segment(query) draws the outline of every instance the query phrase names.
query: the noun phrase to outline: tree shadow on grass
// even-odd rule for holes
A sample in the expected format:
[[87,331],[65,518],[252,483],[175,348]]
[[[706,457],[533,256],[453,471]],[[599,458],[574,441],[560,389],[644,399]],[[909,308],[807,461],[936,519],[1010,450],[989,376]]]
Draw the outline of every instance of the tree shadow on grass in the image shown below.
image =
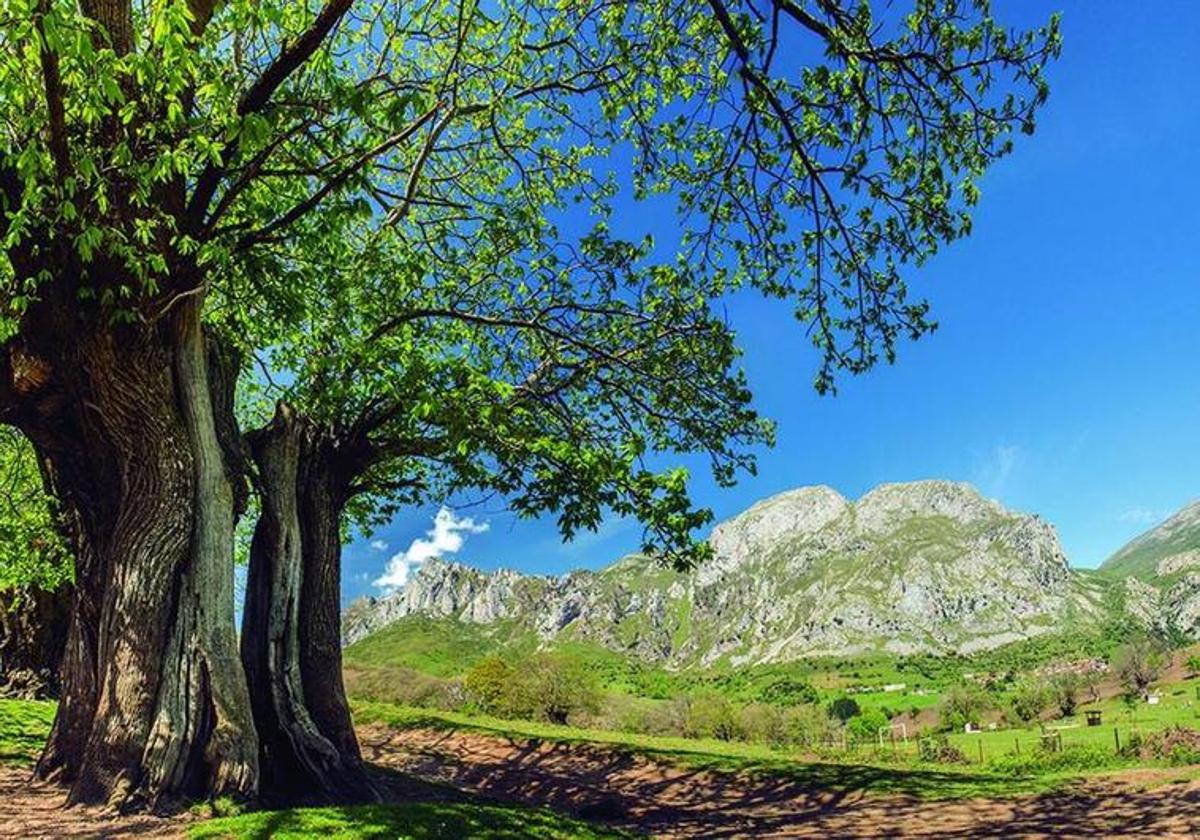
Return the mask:
[[631,749],[586,743],[425,731],[423,737],[397,732],[370,739],[370,755],[376,761],[393,761],[418,775],[502,800],[542,806],[631,830],[680,837],[964,837],[1005,838],[1016,836],[1197,836],[1200,786],[1171,786],[1150,791],[1092,785],[1046,792],[1055,780],[988,772],[968,767],[899,767],[864,764],[777,762],[702,755],[686,751]]

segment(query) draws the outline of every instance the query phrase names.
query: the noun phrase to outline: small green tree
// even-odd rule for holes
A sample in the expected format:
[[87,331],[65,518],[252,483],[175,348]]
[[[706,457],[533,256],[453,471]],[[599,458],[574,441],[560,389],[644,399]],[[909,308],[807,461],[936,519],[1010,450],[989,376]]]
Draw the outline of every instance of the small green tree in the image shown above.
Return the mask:
[[464,681],[464,687],[468,700],[489,714],[503,715],[511,712],[510,701],[512,688],[515,681],[515,668],[505,660],[496,656],[489,656],[479,661],[467,674]]
[[859,715],[851,718],[847,724],[848,730],[853,737],[863,740],[873,740],[877,738],[879,732],[888,725],[888,717],[879,709],[869,709],[864,711]]
[[982,689],[974,685],[965,684],[953,686],[943,699],[939,707],[939,716],[940,724],[943,729],[961,729],[968,723],[978,724],[983,713],[994,707],[993,701]]
[[1112,667],[1128,692],[1138,697],[1145,697],[1151,684],[1160,675],[1165,659],[1165,653],[1163,645],[1160,641],[1149,636],[1139,636],[1117,649],[1113,656]]
[[1029,723],[1037,719],[1049,703],[1049,693],[1046,686],[1042,682],[1030,680],[1020,685],[1012,695],[1009,708],[1014,719],[1022,723]]
[[599,707],[600,693],[594,678],[581,663],[558,653],[539,653],[524,660],[516,666],[510,695],[512,708],[519,716],[542,720],[561,725],[566,724],[571,715],[581,712],[595,712]]
[[1057,708],[1062,717],[1069,717],[1075,714],[1078,703],[1078,694],[1081,682],[1077,674],[1067,672],[1055,676],[1050,682],[1050,693]]
[[853,718],[861,714],[861,710],[859,704],[852,698],[843,696],[831,701],[828,707],[828,715],[832,718],[838,720],[844,724]]

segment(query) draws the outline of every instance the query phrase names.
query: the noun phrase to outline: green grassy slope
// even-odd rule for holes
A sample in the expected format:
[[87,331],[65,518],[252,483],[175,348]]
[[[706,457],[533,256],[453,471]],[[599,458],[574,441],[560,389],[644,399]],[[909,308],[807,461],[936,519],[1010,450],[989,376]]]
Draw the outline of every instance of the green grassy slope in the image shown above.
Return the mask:
[[1182,509],[1160,525],[1141,535],[1116,552],[1100,566],[1101,571],[1115,577],[1132,577],[1149,581],[1158,579],[1158,564],[1166,558],[1190,551],[1200,551],[1200,500]]

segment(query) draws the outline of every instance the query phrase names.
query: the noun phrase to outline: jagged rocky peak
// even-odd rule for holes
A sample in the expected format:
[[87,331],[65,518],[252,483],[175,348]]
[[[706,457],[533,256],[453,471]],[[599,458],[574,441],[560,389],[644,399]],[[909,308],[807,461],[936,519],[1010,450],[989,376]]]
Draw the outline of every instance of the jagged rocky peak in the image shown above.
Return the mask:
[[758,502],[742,513],[716,526],[709,540],[718,559],[725,558],[736,563],[790,535],[816,533],[845,514],[851,507],[851,503],[829,486],[810,486],[784,492]]
[[963,523],[973,523],[1010,514],[1003,506],[982,496],[975,487],[967,483],[938,480],[923,480],[910,482],[882,484],[864,495],[854,506],[858,525],[862,530],[873,531],[890,529],[912,517],[941,516]]
[[499,572],[490,575],[453,563],[431,562],[414,574],[406,587],[347,619],[345,638],[349,642],[407,614],[423,613],[483,624],[502,622],[503,632],[521,632],[547,640],[563,637],[585,640],[674,667],[725,661],[736,663],[781,661],[805,656],[885,650],[893,652],[975,650],[1047,632],[1074,596],[1074,581],[1052,526],[1036,517],[1013,513],[964,484],[942,481],[881,485],[854,504],[829,487],[806,487],[772,496],[717,526],[710,537],[715,556],[691,573],[677,574],[642,556],[629,556],[598,572],[577,572],[554,578]]

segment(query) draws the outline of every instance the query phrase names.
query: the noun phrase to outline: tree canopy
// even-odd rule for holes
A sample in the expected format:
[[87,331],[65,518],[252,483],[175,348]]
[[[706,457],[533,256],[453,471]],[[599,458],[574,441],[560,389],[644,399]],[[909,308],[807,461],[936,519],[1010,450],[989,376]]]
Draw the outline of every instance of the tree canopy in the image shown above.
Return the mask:
[[[1042,68],[1058,51],[1057,26],[1012,33],[993,20],[986,2],[916,2],[910,12],[780,0],[734,3],[381,2],[125,4],[33,1],[9,3],[0,68],[5,251],[3,311],[14,320],[51,297],[65,295],[119,320],[151,324],[190,298],[204,298],[206,321],[267,371],[260,388],[373,441],[364,516],[466,485],[504,492],[523,514],[556,513],[567,536],[611,509],[646,521],[649,541],[683,563],[698,547],[689,535],[709,518],[688,500],[683,473],[649,467],[647,454],[705,451],[720,482],[753,465],[753,445],[770,439],[770,427],[754,414],[719,300],[746,285],[789,303],[818,352],[817,389],[833,388],[837,371],[861,372],[934,327],[926,302],[910,299],[902,272],[968,231],[979,177],[1032,122],[1047,93]],[[681,237],[665,254],[614,212],[621,194],[676,212]]]

